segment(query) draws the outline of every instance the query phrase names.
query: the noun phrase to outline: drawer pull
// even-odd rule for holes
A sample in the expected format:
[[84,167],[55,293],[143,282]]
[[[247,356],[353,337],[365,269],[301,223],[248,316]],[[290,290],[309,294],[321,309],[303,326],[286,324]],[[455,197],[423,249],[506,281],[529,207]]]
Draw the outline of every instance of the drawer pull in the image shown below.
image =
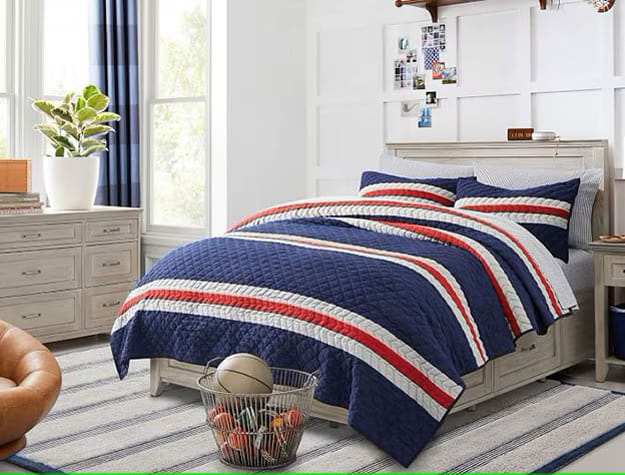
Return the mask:
[[119,233],[121,232],[121,228],[120,227],[116,227],[114,228],[104,228],[102,231],[103,234],[110,234]]
[[106,262],[102,263],[102,267],[106,268],[117,267],[121,266],[121,261],[113,261],[109,262]]
[[536,344],[533,344],[528,347],[523,347],[521,348],[521,352],[530,352],[536,350]]
[[21,237],[24,240],[31,240],[43,238],[41,233],[30,233],[28,234],[22,234]]
[[20,274],[23,276],[35,276],[43,274],[41,269],[37,269],[37,270],[24,271]]
[[106,308],[105,309],[116,307],[120,305],[121,303],[122,302],[118,300],[113,302],[105,303],[102,304],[102,308]]
[[34,314],[29,314],[23,315],[20,317],[24,320],[33,320],[38,319],[42,317],[42,313],[32,313]]

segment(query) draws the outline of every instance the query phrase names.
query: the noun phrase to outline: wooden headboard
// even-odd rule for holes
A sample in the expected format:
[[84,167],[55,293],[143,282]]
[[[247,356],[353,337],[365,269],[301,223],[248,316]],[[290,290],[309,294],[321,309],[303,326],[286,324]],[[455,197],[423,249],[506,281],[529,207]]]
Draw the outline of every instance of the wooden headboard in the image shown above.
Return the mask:
[[515,167],[567,169],[574,170],[596,168],[604,168],[604,181],[596,200],[593,215],[593,234],[596,239],[601,234],[612,232],[613,226],[613,177],[614,171],[607,140],[586,140],[581,141],[539,142],[526,141],[504,142],[465,142],[431,143],[424,142],[398,143],[388,143],[386,147],[389,153],[398,157],[411,160],[428,161],[440,163],[469,164],[476,162]]

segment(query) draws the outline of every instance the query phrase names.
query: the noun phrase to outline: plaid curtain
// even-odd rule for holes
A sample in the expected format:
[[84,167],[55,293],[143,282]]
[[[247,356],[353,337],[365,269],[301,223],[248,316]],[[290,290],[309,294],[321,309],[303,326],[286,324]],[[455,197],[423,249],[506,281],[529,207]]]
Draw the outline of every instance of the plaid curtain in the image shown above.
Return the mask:
[[101,154],[100,177],[96,203],[102,205],[140,207],[139,83],[138,68],[138,21],[137,0],[92,0],[90,37],[92,65],[91,75],[100,89],[111,97],[110,111],[119,113],[123,119],[116,124],[117,133],[109,135],[109,152]]

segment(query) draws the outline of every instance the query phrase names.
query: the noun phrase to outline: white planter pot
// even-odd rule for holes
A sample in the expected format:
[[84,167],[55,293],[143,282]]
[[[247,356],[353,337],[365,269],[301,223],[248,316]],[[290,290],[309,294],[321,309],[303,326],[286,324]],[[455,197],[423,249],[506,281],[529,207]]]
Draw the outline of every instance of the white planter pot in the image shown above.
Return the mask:
[[43,161],[44,183],[49,202],[51,208],[61,210],[90,210],[93,206],[97,190],[100,160],[99,156],[79,157],[52,157],[46,156]]

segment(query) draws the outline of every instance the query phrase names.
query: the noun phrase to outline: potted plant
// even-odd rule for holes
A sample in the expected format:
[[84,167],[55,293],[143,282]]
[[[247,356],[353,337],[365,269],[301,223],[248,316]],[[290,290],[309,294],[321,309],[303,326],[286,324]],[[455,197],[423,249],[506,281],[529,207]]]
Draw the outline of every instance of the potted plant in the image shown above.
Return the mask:
[[43,163],[45,188],[51,208],[67,210],[85,210],[93,207],[98,184],[100,159],[98,153],[108,150],[106,136],[115,130],[108,123],[119,121],[121,117],[117,114],[105,111],[109,105],[109,98],[94,85],[89,85],[79,94],[69,92],[59,104],[44,100],[32,100],[32,107],[43,114],[46,119],[45,123],[39,124],[34,127],[49,141],[54,150],[54,156],[45,156]]

